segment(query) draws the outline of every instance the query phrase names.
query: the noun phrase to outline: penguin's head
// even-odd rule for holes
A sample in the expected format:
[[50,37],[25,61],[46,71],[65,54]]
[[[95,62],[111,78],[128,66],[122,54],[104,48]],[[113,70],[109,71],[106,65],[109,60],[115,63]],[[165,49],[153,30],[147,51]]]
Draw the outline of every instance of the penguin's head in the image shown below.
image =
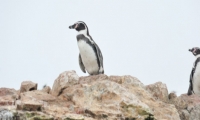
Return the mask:
[[88,31],[88,27],[87,26],[84,22],[80,21],[77,22],[72,25],[68,27],[70,28],[68,29],[74,29],[78,31],[78,32],[83,30],[84,32],[84,30],[87,31]]
[[200,48],[199,47],[195,47],[191,49],[188,50],[193,53],[194,56],[200,55]]

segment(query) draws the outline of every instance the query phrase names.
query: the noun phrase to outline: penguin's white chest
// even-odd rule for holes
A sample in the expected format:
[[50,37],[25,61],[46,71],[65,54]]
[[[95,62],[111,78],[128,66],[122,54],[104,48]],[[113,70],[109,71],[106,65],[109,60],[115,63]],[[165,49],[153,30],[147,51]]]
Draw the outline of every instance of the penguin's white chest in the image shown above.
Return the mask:
[[200,63],[198,63],[196,67],[195,74],[194,72],[193,79],[193,89],[195,94],[199,94],[200,96]]
[[89,74],[98,74],[99,70],[98,64],[97,62],[97,58],[93,49],[90,45],[83,40],[79,40],[78,43],[79,50],[83,64],[84,64],[85,68]]

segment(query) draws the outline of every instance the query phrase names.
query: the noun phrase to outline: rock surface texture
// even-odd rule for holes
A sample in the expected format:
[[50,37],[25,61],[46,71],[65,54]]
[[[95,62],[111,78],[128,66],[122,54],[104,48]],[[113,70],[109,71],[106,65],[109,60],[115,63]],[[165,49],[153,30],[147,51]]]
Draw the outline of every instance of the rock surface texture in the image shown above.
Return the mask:
[[[194,95],[188,96],[184,94],[178,97],[173,93],[168,94],[167,86],[160,82],[146,86],[142,83],[136,78],[128,75],[122,76],[116,76],[98,75],[82,77],[78,77],[75,71],[67,71],[60,74],[58,78],[55,80],[53,85],[52,90],[48,87],[44,87],[43,90],[37,90],[37,84],[30,81],[28,82],[22,82],[22,84],[19,92],[13,89],[4,88],[0,88],[0,119],[13,120],[200,120],[200,100],[199,96]],[[9,103],[4,104],[6,100]]]
[[155,98],[163,101],[168,102],[168,92],[166,84],[164,84],[161,82],[157,82],[153,84],[151,84],[146,86],[146,89],[150,91],[150,93],[152,93]]

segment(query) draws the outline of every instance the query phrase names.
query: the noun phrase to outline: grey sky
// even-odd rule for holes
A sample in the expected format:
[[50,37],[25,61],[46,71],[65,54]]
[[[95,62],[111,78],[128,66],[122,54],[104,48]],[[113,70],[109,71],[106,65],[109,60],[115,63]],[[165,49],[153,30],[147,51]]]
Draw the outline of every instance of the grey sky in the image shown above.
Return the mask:
[[80,70],[78,62],[78,48],[76,40],[77,31],[68,29],[68,26],[80,20],[85,22],[89,28],[90,34],[101,49],[104,59],[104,64],[105,74],[110,75],[131,75],[136,77],[146,85],[160,81],[167,84],[169,91],[175,91],[179,94],[187,92],[189,81],[189,77],[192,66],[195,59],[192,54],[188,52],[189,48],[196,46],[200,47],[199,43],[200,33],[200,1],[196,0],[191,1],[185,0],[170,0],[166,1],[154,0],[150,1],[146,0],[120,0],[111,1],[105,0],[98,1],[86,0],[82,1],[78,0],[33,0],[22,0],[18,1],[12,0],[0,0],[0,87],[6,87],[19,89],[21,82],[25,80],[30,80],[39,84],[39,89],[45,84],[52,86],[54,81],[62,71],[75,70],[79,76],[88,76]]

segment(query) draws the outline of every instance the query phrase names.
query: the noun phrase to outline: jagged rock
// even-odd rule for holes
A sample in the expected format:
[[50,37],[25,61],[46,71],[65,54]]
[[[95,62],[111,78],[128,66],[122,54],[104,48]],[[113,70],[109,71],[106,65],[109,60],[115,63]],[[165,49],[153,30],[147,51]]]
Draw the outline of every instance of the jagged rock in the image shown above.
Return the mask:
[[20,93],[34,90],[37,90],[37,83],[33,83],[32,81],[24,81],[21,83],[20,92]]
[[14,89],[4,88],[0,88],[0,106],[10,105],[14,105],[16,99],[18,99],[18,94],[16,90]]
[[146,86],[146,89],[150,91],[150,93],[152,93],[155,98],[165,102],[168,102],[168,92],[166,84],[164,84],[161,82],[157,82],[153,84],[151,84]]
[[51,89],[49,86],[44,86],[44,87],[41,91],[43,92],[50,93]]
[[[96,76],[81,77],[78,84],[72,85],[65,88],[59,97],[62,100],[71,101],[75,104],[70,107],[74,108],[76,107],[81,109],[82,111],[81,113],[91,117],[95,119],[132,119],[143,120],[150,117],[160,120],[160,119],[175,120],[180,120],[179,115],[174,105],[166,104],[161,101],[157,101],[145,88],[143,84],[136,78],[129,76],[113,76],[109,77],[105,75],[94,75]],[[73,108],[72,111],[76,111]]]
[[52,95],[56,96],[60,95],[65,88],[72,86],[78,83],[79,78],[75,71],[67,71],[62,73],[59,75],[59,76],[54,82],[51,92]]

